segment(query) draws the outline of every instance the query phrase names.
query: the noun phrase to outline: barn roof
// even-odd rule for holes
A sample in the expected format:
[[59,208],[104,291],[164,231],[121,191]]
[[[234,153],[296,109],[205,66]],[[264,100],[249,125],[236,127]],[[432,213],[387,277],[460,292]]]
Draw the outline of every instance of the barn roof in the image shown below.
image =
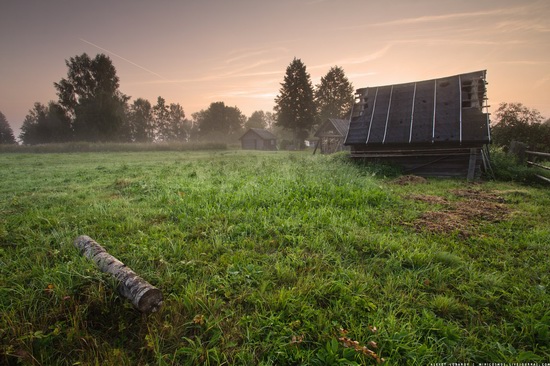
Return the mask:
[[343,119],[332,118],[328,118],[320,127],[317,131],[314,136],[319,137],[323,136],[325,131],[332,128],[336,130],[337,134],[344,137],[347,135],[349,127],[349,120]]
[[345,145],[420,144],[439,144],[488,143],[490,138],[488,114],[483,111],[486,94],[486,71],[478,71],[469,73],[435,79],[401,84],[362,88],[356,91],[356,100],[350,120],[349,130],[345,141]]
[[252,132],[258,135],[261,139],[266,140],[272,140],[276,139],[276,136],[269,131],[264,129],[255,128],[251,128],[239,139],[241,139],[246,135],[251,132]]

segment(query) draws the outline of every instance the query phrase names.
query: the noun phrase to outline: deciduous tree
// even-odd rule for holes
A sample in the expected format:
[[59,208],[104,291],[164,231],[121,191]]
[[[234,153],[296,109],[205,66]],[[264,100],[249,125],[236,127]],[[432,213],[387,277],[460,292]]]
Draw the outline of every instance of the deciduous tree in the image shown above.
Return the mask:
[[168,141],[170,133],[169,128],[169,107],[166,103],[165,99],[159,96],[157,99],[157,104],[153,108],[154,123],[155,139],[157,141]]
[[181,105],[177,103],[171,103],[169,107],[168,115],[169,119],[169,133],[168,140],[177,141],[188,141],[189,139],[191,126],[190,122],[186,119],[184,111]]
[[264,111],[258,110],[260,111],[254,111],[251,115],[246,122],[244,127],[247,128],[256,128],[265,129],[267,126],[266,118],[266,114]]
[[132,141],[139,142],[152,142],[154,139],[154,121],[153,112],[151,104],[148,100],[141,98],[137,98],[129,108],[129,112],[128,121],[131,138]]
[[39,144],[71,141],[73,137],[70,118],[66,114],[64,108],[52,101],[46,106],[41,103],[36,102],[25,118],[21,130],[20,138],[24,144],[29,145]]
[[36,102],[31,110],[27,114],[23,123],[19,137],[24,145],[33,145],[41,143],[44,143],[44,127],[46,124],[45,120],[46,118],[46,108],[42,103]]
[[503,146],[508,147],[512,140],[520,141],[529,145],[531,149],[542,151],[547,151],[550,147],[550,128],[542,123],[544,119],[538,110],[529,108],[520,103],[501,103],[495,113],[494,123],[491,130],[494,143]]
[[303,148],[305,139],[311,129],[316,124],[317,111],[314,99],[313,89],[310,76],[308,73],[304,64],[300,59],[295,58],[287,68],[283,83],[281,84],[281,88],[275,100],[275,110],[277,114],[277,125],[293,131],[297,143]]
[[246,121],[246,116],[236,107],[227,107],[224,102],[215,102],[210,105],[208,109],[197,112],[192,115],[197,127],[197,131],[199,138],[206,140],[206,139],[222,141],[232,141],[237,139],[237,135],[241,132],[243,126]]
[[0,113],[0,144],[15,144],[17,143],[14,136],[13,131],[5,116],[1,111]]
[[118,90],[119,86],[119,79],[110,58],[103,54],[98,54],[93,60],[84,52],[82,55],[73,57],[65,61],[68,68],[67,78],[63,78],[59,83],[54,83],[60,103],[65,109],[68,115],[73,118],[73,126],[77,139],[92,141],[103,141],[116,140],[126,132],[121,130],[124,126],[125,106],[129,98]]
[[315,91],[315,98],[319,113],[320,123],[324,122],[328,118],[348,118],[354,99],[354,91],[353,86],[346,77],[343,69],[338,66],[333,66],[325,76],[321,78],[320,84],[317,85]]

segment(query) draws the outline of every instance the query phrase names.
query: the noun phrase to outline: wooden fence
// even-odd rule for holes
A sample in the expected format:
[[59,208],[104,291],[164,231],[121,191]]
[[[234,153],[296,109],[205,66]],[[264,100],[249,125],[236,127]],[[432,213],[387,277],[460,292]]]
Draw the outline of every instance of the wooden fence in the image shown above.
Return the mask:
[[[509,154],[515,155],[519,163],[525,164],[536,167],[546,170],[550,170],[550,167],[538,163],[537,160],[540,159],[550,159],[550,153],[539,152],[527,150],[528,146],[524,143],[516,141],[512,141],[509,150]],[[550,183],[550,179],[544,176],[535,173],[535,176],[549,183]]]
[[[526,150],[525,153],[527,155],[527,159],[531,159],[534,160],[541,157],[543,158],[550,159],[550,153],[537,152],[533,151]],[[527,164],[531,166],[535,166],[546,170],[550,170],[550,167],[543,165],[536,163],[538,162],[527,160]],[[549,183],[550,183],[550,179],[546,177],[536,174],[537,177]],[[535,159],[531,158],[535,156]]]

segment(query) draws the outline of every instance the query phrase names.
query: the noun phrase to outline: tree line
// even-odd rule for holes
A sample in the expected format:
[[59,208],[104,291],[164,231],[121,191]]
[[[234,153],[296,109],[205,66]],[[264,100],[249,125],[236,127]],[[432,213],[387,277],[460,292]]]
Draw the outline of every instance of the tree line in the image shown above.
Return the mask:
[[[245,128],[287,129],[304,139],[314,126],[326,115],[340,117],[343,111],[350,108],[353,101],[353,88],[340,67],[332,68],[314,93],[310,78],[300,60],[295,59],[286,71],[295,74],[286,76],[280,95],[276,100],[275,112],[254,111],[248,118],[236,107],[227,106],[224,102],[214,102],[206,109],[192,114],[192,119],[188,119],[180,103],[169,103],[160,95],[154,104],[143,98],[137,98],[130,103],[130,97],[119,91],[119,79],[111,59],[102,53],[92,58],[85,53],[64,61],[68,69],[67,76],[54,84],[58,100],[45,104],[36,102],[25,117],[19,138],[23,144],[28,145],[77,141],[100,142],[115,142],[212,141],[236,142]],[[16,143],[16,139],[4,115],[0,113],[0,143]]]
[[[314,88],[305,64],[299,58],[294,58],[287,68],[280,90],[274,101],[273,112],[256,111],[248,118],[236,107],[227,106],[224,102],[214,102],[206,109],[192,114],[192,120],[186,117],[183,107],[178,103],[169,103],[159,95],[155,105],[143,98],[138,98],[129,104],[130,98],[119,90],[119,79],[111,59],[102,53],[92,58],[84,53],[64,61],[68,69],[67,76],[54,84],[58,100],[50,102],[46,105],[36,102],[24,119],[19,138],[26,145],[75,141],[102,142],[137,142],[202,141],[235,142],[246,128],[267,128],[273,130],[285,130],[292,134],[295,146],[303,147],[304,140],[322,123],[328,118],[348,118],[354,101],[354,88],[341,67],[333,66],[321,80]],[[506,147],[513,139],[521,141],[540,151],[548,151],[550,144],[550,120],[545,121],[538,111],[526,107],[519,103],[502,103],[496,112],[492,127],[493,143]],[[0,144],[16,144],[16,139],[4,115],[0,111]]]

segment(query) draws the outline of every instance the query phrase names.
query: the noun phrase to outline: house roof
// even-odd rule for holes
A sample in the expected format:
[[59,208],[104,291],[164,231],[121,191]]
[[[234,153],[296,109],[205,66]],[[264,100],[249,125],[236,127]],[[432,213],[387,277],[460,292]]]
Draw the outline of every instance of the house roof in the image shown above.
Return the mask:
[[335,129],[336,134],[344,137],[347,135],[349,127],[349,120],[333,118],[328,118],[321,126],[317,131],[314,136],[319,137],[323,136],[325,131],[329,129]]
[[259,136],[261,139],[266,140],[272,140],[276,139],[276,136],[274,135],[269,131],[264,129],[254,128],[250,128],[246,133],[242,135],[240,139],[241,139],[246,135],[251,132],[252,132]]
[[345,141],[346,145],[364,144],[368,145],[397,144],[455,143],[476,142],[488,143],[490,139],[488,114],[483,111],[485,99],[486,85],[485,79],[486,71],[477,71],[470,73],[423,81],[358,89],[347,136]]

